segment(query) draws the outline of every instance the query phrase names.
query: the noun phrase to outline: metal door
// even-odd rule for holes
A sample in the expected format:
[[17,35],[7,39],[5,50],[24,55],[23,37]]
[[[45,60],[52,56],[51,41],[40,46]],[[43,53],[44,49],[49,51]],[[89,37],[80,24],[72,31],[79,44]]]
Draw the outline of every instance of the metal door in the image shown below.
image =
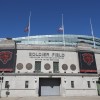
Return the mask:
[[43,78],[45,79],[40,79],[40,87],[39,92],[40,90],[40,96],[56,96],[60,95],[60,78]]

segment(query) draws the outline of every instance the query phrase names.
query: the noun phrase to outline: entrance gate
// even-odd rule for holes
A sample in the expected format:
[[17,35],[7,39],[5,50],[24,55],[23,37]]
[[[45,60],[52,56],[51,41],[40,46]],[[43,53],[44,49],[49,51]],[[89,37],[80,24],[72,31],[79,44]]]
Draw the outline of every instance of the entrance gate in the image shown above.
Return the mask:
[[60,94],[60,87],[61,79],[59,78],[40,78],[39,81],[39,96],[59,96]]

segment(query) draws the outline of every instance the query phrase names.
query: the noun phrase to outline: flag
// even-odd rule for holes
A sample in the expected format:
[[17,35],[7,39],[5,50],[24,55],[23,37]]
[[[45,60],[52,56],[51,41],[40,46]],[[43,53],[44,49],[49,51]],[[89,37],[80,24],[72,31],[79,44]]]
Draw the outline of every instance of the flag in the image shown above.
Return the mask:
[[65,29],[62,27],[61,27],[57,30],[62,31]]
[[29,30],[29,24],[25,27],[24,32],[28,32]]

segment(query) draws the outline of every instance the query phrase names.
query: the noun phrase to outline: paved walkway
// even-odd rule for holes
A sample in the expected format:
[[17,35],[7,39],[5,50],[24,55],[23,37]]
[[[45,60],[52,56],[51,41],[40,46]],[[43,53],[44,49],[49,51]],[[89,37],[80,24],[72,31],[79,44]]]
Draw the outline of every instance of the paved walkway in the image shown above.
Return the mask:
[[100,96],[88,96],[76,97],[72,96],[74,97],[62,97],[56,96],[48,97],[50,96],[46,96],[44,97],[12,97],[4,98],[0,98],[0,100],[100,100]]

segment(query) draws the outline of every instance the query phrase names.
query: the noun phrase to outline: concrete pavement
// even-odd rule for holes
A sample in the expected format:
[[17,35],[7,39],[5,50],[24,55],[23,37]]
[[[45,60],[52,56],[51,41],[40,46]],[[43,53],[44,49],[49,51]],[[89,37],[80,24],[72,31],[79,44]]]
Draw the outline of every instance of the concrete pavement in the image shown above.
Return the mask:
[[0,98],[0,100],[100,100],[100,96],[75,96],[77,97],[74,96],[68,97],[54,96],[46,96],[42,97],[10,97],[4,98]]

